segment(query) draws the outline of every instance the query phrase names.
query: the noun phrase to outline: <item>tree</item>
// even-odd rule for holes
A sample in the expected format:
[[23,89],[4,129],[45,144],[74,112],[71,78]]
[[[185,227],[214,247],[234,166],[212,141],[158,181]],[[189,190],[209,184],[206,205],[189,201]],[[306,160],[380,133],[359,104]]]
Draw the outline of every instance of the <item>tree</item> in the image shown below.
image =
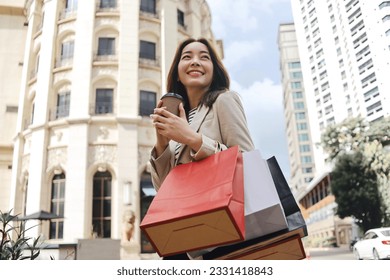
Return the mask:
[[359,152],[341,154],[337,157],[335,166],[331,174],[331,188],[332,192],[335,196],[337,207],[336,213],[342,218],[350,216],[354,217],[358,226],[365,232],[368,229],[382,226],[383,211],[381,197],[378,190],[376,173],[367,167],[363,162],[363,154]]
[[362,156],[362,165],[376,174],[377,178],[377,184],[383,207],[382,224],[384,226],[390,225],[390,118],[388,117],[370,123],[361,118],[355,118],[347,119],[339,124],[327,127],[321,138],[321,144],[325,152],[328,156],[328,161],[334,164],[340,156],[350,153],[360,153]]

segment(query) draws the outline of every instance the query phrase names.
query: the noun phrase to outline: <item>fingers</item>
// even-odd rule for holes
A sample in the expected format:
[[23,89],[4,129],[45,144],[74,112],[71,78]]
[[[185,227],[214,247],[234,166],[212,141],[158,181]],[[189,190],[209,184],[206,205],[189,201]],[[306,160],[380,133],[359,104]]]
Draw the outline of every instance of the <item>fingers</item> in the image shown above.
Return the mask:
[[180,102],[179,107],[179,117],[186,120],[186,115],[185,110],[182,102],[181,104]]

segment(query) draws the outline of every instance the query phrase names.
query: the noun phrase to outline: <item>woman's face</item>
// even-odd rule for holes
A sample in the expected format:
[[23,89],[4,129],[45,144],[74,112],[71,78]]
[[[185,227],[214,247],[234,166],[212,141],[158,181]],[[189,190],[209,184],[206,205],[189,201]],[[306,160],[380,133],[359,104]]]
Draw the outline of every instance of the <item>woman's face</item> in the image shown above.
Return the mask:
[[203,93],[207,91],[211,84],[213,76],[213,65],[207,46],[199,42],[194,42],[189,44],[183,49],[180,60],[178,66],[178,73],[179,79],[184,86],[185,86],[187,90],[199,90]]

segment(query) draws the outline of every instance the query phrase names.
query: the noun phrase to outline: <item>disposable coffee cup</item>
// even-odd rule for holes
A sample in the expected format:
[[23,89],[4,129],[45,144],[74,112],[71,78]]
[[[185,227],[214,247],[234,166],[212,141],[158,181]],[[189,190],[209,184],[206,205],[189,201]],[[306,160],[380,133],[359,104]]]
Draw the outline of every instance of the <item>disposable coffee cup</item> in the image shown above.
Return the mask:
[[167,93],[161,97],[161,99],[163,102],[162,107],[166,107],[166,111],[167,110],[177,116],[179,116],[179,104],[182,103],[183,103],[183,98],[181,95],[174,93]]

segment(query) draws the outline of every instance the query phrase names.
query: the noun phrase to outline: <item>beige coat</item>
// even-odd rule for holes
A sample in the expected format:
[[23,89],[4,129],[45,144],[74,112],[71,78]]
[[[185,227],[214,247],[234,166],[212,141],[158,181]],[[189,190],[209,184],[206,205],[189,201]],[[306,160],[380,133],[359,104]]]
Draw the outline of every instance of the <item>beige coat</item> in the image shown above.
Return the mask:
[[239,96],[236,92],[230,91],[219,94],[211,109],[203,105],[195,115],[190,126],[195,131],[202,134],[202,138],[203,142],[201,147],[197,153],[193,153],[188,146],[182,145],[179,153],[178,160],[175,162],[175,149],[177,142],[171,140],[169,145],[163,153],[156,159],[154,148],[151,153],[150,161],[152,168],[151,172],[153,185],[158,190],[166,176],[173,167],[177,165],[200,160],[215,153],[233,146],[238,145],[241,151],[249,151],[255,149],[249,132],[243,107]]

